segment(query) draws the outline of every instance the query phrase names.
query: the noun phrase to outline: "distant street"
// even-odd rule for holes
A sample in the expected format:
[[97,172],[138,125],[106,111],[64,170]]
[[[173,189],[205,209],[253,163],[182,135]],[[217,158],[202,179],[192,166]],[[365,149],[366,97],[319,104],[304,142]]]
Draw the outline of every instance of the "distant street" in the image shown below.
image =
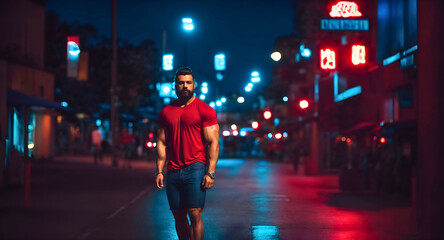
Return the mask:
[[[204,239],[289,239],[306,240],[326,239],[330,240],[349,239],[371,240],[382,239],[416,239],[412,213],[409,202],[399,197],[379,197],[367,194],[339,193],[337,175],[305,176],[296,176],[290,164],[275,163],[262,160],[222,159],[218,163],[216,183],[215,187],[207,193],[207,200],[204,212],[205,234]],[[91,162],[63,162],[33,164],[31,209],[26,209],[20,206],[21,189],[7,190],[0,201],[1,239],[176,239],[173,217],[169,210],[165,190],[155,190],[153,183],[154,163],[133,164],[132,168],[114,168],[107,165],[94,166]]]

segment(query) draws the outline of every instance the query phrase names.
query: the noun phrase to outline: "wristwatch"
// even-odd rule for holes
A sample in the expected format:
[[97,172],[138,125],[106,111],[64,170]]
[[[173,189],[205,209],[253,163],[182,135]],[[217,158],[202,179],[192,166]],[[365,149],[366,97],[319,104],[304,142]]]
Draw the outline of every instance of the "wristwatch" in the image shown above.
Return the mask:
[[215,172],[211,173],[207,172],[206,175],[207,175],[212,179],[214,180],[215,178]]

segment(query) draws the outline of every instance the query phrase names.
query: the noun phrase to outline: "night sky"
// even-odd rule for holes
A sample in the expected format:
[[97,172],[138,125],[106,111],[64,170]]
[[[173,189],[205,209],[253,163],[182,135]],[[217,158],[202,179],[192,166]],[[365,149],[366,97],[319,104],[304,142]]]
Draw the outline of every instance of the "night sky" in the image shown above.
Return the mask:
[[[227,68],[222,88],[223,92],[244,92],[244,87],[250,80],[251,71],[257,70],[261,75],[261,83],[251,94],[258,91],[262,92],[271,80],[271,70],[273,63],[269,56],[273,51],[276,38],[280,36],[287,36],[292,33],[294,22],[293,0],[264,0],[260,1],[248,0],[207,0],[203,1],[159,0],[118,0],[118,37],[131,43],[138,44],[144,40],[149,39],[154,40],[158,49],[162,51],[162,31],[167,30],[166,52],[175,54],[175,68],[184,64],[184,54],[185,44],[184,37],[188,34],[188,64],[193,70],[205,73],[209,76],[215,76],[214,63],[214,54],[222,52],[226,55]],[[60,15],[61,20],[71,23],[76,21],[81,24],[89,24],[98,28],[100,34],[111,36],[111,0],[48,0],[47,11],[53,10]],[[192,17],[195,27],[193,32],[187,33],[183,30],[181,21],[183,17]]]

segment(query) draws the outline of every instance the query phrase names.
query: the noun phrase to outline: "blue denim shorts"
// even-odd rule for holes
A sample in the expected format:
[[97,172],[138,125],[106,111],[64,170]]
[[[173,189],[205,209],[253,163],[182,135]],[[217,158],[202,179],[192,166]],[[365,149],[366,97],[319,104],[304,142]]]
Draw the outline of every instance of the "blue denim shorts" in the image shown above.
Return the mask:
[[205,175],[207,170],[207,166],[201,162],[197,162],[179,170],[168,170],[166,178],[166,189],[169,205],[171,210],[174,211],[183,209],[196,208],[204,208],[205,203],[206,191],[202,186],[202,180]]

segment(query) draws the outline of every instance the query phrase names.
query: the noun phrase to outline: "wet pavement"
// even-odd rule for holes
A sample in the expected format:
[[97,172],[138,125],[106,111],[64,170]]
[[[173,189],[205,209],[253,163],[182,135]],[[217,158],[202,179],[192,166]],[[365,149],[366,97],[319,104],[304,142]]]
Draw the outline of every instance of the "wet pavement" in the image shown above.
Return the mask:
[[[416,224],[409,199],[398,196],[377,196],[365,193],[350,193],[338,191],[338,175],[300,176],[295,174],[290,164],[276,163],[263,160],[221,159],[218,164],[215,187],[208,192],[204,216],[205,232],[204,239],[285,239],[308,240],[324,239],[328,240],[357,239],[369,240],[386,239],[416,239]],[[110,159],[105,159],[105,163],[95,167],[89,158],[81,157],[65,157],[49,163],[33,164],[31,208],[23,208],[22,192],[20,188],[3,190],[0,202],[0,239],[176,239],[173,217],[168,208],[165,190],[155,190],[153,185],[155,168],[154,162],[140,161],[133,161],[130,168],[121,163],[119,168],[111,167]]]

